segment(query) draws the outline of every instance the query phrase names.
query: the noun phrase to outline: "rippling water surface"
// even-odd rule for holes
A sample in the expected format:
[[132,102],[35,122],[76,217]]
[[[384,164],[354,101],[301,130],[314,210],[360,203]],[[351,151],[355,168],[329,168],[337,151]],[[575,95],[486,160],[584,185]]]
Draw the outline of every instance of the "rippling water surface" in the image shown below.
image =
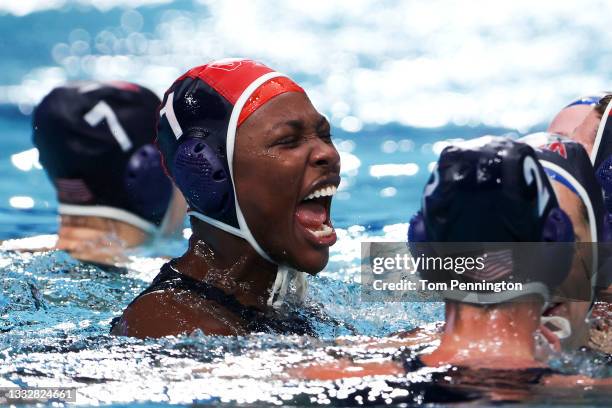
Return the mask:
[[[150,281],[164,261],[160,256],[177,256],[187,247],[184,240],[161,243],[133,254],[124,272],[108,271],[74,261],[62,252],[28,254],[0,251],[0,386],[76,386],[80,404],[227,403],[279,404],[284,402],[292,405],[409,402],[460,400],[434,385],[436,376],[445,376],[444,370],[423,370],[407,378],[350,380],[335,383],[287,380],[286,369],[298,363],[327,360],[341,352],[356,358],[389,356],[395,349],[374,352],[357,345],[339,348],[333,339],[339,335],[383,336],[443,319],[441,304],[362,303],[359,297],[359,241],[369,239],[403,241],[409,218],[419,206],[419,197],[433,161],[449,140],[491,134],[517,134],[542,128],[553,113],[568,100],[582,93],[610,88],[609,61],[612,52],[609,23],[612,6],[608,1],[561,2],[555,1],[473,2],[331,1],[226,1],[56,0],[44,2],[0,2],[0,240],[55,233],[57,202],[52,188],[40,167],[30,139],[31,109],[51,88],[69,79],[124,79],[141,83],[161,94],[184,69],[224,56],[250,56],[264,61],[302,82],[318,108],[330,117],[335,143],[342,156],[342,184],[332,207],[339,238],[326,269],[316,278],[310,278],[309,303],[322,305],[328,313],[353,331],[323,323],[316,326],[320,338],[260,335],[237,338],[208,337],[198,333],[185,337],[146,341],[108,336],[109,323]],[[580,392],[531,390],[530,403],[606,404],[611,396],[586,389]],[[558,369],[600,377],[610,376],[610,361],[581,354],[559,356],[553,363]],[[517,398],[526,390],[519,387],[510,393]],[[364,342],[351,336],[347,341]]]
[[[373,350],[360,345],[370,339],[356,336],[383,336],[443,319],[441,305],[429,303],[363,303],[359,301],[359,289],[356,271],[359,239],[398,239],[406,224],[391,226],[382,234],[340,230],[340,244],[332,253],[332,261],[320,278],[310,279],[311,288],[307,303],[322,305],[330,316],[352,327],[352,331],[322,322],[315,326],[320,338],[260,334],[243,337],[210,337],[197,332],[189,336],[151,340],[140,340],[108,335],[110,321],[147,285],[164,261],[160,258],[132,256],[125,271],[107,271],[75,261],[62,252],[19,254],[8,251],[2,252],[0,271],[2,290],[0,297],[0,386],[72,386],[78,388],[78,403],[83,404],[116,404],[146,402],[168,402],[176,404],[240,403],[308,405],[333,403],[337,405],[353,404],[360,401],[373,403],[466,401],[487,397],[480,394],[483,387],[500,388],[500,384],[485,376],[477,379],[480,386],[469,391],[439,386],[435,382],[448,378],[445,369],[421,369],[407,377],[391,378],[348,379],[341,381],[306,381],[290,379],[287,373],[297,364],[332,361],[340,354],[357,360],[389,357],[397,352],[397,347]],[[583,389],[568,396],[545,390],[527,392],[518,378],[517,385],[501,387],[507,398],[528,399],[534,403],[545,401],[597,404],[605,402],[609,395]],[[559,370],[599,377],[612,376],[612,364],[605,357],[579,354],[559,356],[554,362]],[[333,338],[343,335],[345,345],[339,346]]]

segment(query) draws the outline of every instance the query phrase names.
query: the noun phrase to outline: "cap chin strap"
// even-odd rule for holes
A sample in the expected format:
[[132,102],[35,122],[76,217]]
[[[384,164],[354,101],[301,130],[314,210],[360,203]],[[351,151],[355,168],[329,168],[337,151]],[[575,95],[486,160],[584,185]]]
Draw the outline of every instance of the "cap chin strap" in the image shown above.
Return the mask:
[[567,338],[572,335],[572,329],[569,320],[563,317],[557,316],[541,316],[541,323],[545,325],[547,324],[554,327],[554,329],[550,329],[552,333],[556,335],[560,340]]
[[609,121],[609,116],[612,109],[612,103],[609,103],[605,110],[599,125],[598,129],[591,153],[590,158],[593,165],[595,165],[597,158],[601,145],[603,135],[608,119]]
[[172,208],[175,201],[176,195],[173,189],[172,195],[170,199],[163,218],[158,226],[148,221],[143,218],[123,209],[108,206],[92,205],[88,206],[59,203],[58,208],[58,213],[64,215],[87,216],[96,216],[121,221],[140,229],[151,235],[152,240],[161,237],[168,236],[174,233],[174,226],[169,224],[173,214]]
[[545,305],[548,302],[550,295],[549,291],[546,285],[540,282],[531,282],[529,283],[523,284],[523,289],[518,294],[512,291],[508,291],[497,293],[479,293],[457,290],[446,290],[442,292],[444,298],[460,302],[483,305],[489,305],[509,302],[516,298],[531,294],[535,294],[541,296],[544,300]]
[[156,225],[132,213],[122,209],[113,207],[97,205],[88,205],[90,206],[59,203],[58,208],[58,212],[62,215],[87,216],[93,216],[111,219],[121,221],[131,225],[144,231],[149,234],[154,235],[158,233],[159,229]]
[[285,265],[281,265],[274,261],[260,246],[251,232],[246,221],[238,201],[233,170],[233,160],[238,122],[241,112],[249,98],[260,86],[271,79],[279,77],[286,77],[286,75],[276,72],[269,72],[256,79],[243,91],[233,107],[228,126],[226,141],[226,154],[234,196],[236,213],[239,229],[195,211],[189,211],[187,214],[231,234],[246,240],[261,257],[270,262],[278,265],[277,275],[267,304],[278,309],[284,302],[291,282],[295,282],[297,299],[303,300],[307,287],[305,273],[294,270]]
[[301,302],[305,297],[307,289],[307,285],[306,274],[287,267],[283,265],[279,265],[277,275],[269,297],[267,302],[268,306],[272,306],[276,309],[280,308],[285,303],[285,299],[291,282],[294,281],[296,288],[296,296],[298,301]]
[[249,98],[253,92],[268,80],[278,77],[286,77],[282,74],[277,72],[270,72],[261,76],[252,82],[242,93],[233,107],[228,126],[226,142],[226,155],[228,162],[230,176],[234,193],[235,206],[239,229],[243,238],[255,249],[258,254],[271,263],[275,263],[265,252],[260,246],[252,234],[248,226],[238,201],[236,191],[233,164],[233,160],[238,122],[241,111]]

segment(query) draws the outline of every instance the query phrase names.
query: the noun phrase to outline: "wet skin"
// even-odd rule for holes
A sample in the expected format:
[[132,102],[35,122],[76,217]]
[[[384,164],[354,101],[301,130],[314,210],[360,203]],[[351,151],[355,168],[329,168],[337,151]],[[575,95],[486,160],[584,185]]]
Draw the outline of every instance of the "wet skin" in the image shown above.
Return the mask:
[[[331,141],[328,121],[318,113],[303,93],[286,93],[276,97],[252,114],[238,129],[234,155],[234,175],[237,197],[250,230],[264,251],[276,261],[312,274],[319,272],[327,263],[330,247],[335,241],[335,235],[318,239],[299,223],[296,214],[306,196],[321,187],[339,184],[340,158]],[[183,274],[212,285],[235,297],[241,304],[265,310],[269,291],[276,276],[277,265],[266,261],[244,240],[196,220],[192,220],[193,234],[190,240],[188,251],[174,263],[176,270]],[[146,294],[126,309],[113,334],[141,337],[156,337],[188,333],[200,328],[205,334],[228,335],[246,334],[245,321],[222,305],[191,292],[169,289]],[[327,213],[325,224],[330,226],[329,215],[331,196],[315,200]]]
[[[296,219],[295,213],[302,200],[316,188],[339,184],[340,158],[331,140],[329,123],[312,105],[303,93],[285,93],[275,98],[256,112],[241,127],[237,138],[234,164],[237,196],[247,222],[256,239],[269,255],[278,262],[288,264],[299,270],[313,274],[318,272],[327,264],[330,245],[335,242],[335,233],[326,240],[318,239],[308,232]],[[328,226],[331,197],[320,199],[322,205],[326,208]],[[257,120],[264,117],[268,120]]]
[[[377,340],[379,348],[391,348],[400,345],[409,347],[417,343],[432,343],[432,339],[440,339],[440,345],[432,352],[422,356],[422,361],[429,366],[438,366],[449,364],[479,368],[517,369],[543,366],[535,357],[535,332],[538,328],[557,350],[560,346],[559,339],[539,323],[543,302],[537,297],[529,301],[494,305],[487,309],[455,302],[446,302],[446,320],[443,331],[440,335],[433,330],[398,338]],[[326,380],[373,375],[400,375],[404,373],[402,364],[394,361],[363,363],[356,364],[346,360],[338,360],[330,363],[303,365],[289,371],[289,375],[301,378]],[[566,301],[552,304],[545,314],[561,316],[569,319],[573,334],[561,342],[565,348],[570,349],[584,345],[588,336],[588,326],[585,319],[590,302]],[[591,235],[583,204],[579,197],[561,183],[552,181],[560,207],[567,213],[574,227],[576,242],[592,242]],[[591,287],[589,268],[592,256],[587,250],[576,254],[569,276],[560,288],[572,299],[589,298]],[[574,384],[577,377],[562,377],[546,378],[547,385]],[[581,382],[593,383],[591,379],[580,377]],[[362,343],[362,347],[373,348],[373,341],[368,344]]]
[[[569,350],[585,345],[588,340],[589,328],[586,318],[591,302],[579,300],[591,298],[591,266],[592,260],[591,245],[577,245],[573,263],[569,275],[557,291],[565,297],[561,299],[552,299],[550,305],[544,313],[545,316],[558,316],[566,318],[572,327],[572,334],[567,338],[560,341],[563,348]],[[560,206],[566,213],[572,222],[576,242],[592,242],[589,223],[586,217],[586,211],[580,198],[568,188],[559,182],[553,181],[552,184]]]
[[[572,139],[581,143],[589,155],[591,154],[597,134],[598,129],[602,118],[598,111],[592,108],[588,114],[584,119],[574,130],[570,135]],[[597,295],[598,299],[607,302],[612,302],[612,285],[606,289],[600,291]]]
[[[37,252],[53,250],[63,250],[77,260],[111,266],[120,266],[128,260],[125,253],[128,249],[143,245],[150,241],[152,236],[146,232],[130,224],[117,220],[94,216],[60,215],[60,224],[55,242],[47,246],[42,246],[38,240],[31,241],[33,237],[12,243],[8,249],[21,252]],[[162,237],[176,235],[181,231],[186,210],[186,203],[181,193],[175,188],[167,211],[167,215],[159,233]]]
[[570,133],[570,137],[574,140],[582,144],[586,151],[590,155],[593,148],[599,125],[601,121],[601,115],[594,109],[592,109],[585,117],[581,123]]
[[594,108],[590,105],[575,105],[562,109],[551,122],[547,130],[549,132],[566,136],[570,136],[586,117]]

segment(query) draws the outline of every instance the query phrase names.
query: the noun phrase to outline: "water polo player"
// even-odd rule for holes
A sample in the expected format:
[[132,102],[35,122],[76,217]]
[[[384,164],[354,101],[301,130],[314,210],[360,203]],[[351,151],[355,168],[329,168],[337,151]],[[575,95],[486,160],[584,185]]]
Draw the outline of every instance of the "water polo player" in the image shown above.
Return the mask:
[[[160,102],[158,97],[148,89],[132,83],[120,82],[77,82],[56,88],[41,101],[33,114],[33,143],[38,149],[41,164],[56,189],[60,219],[58,234],[54,247],[68,252],[77,259],[105,264],[113,264],[123,259],[124,250],[144,243],[153,237],[174,234],[182,227],[185,211],[184,200],[164,173],[159,153],[153,144],[155,133],[155,114]],[[12,249],[31,250],[44,249],[37,247],[31,248],[17,242],[7,242]]]
[[200,329],[207,334],[231,335],[255,331],[290,332],[303,333],[305,329],[298,319],[282,319],[277,311],[290,291],[296,302],[303,298],[306,284],[304,273],[316,274],[326,265],[330,247],[337,238],[330,220],[331,201],[339,182],[340,159],[331,141],[329,123],[313,106],[302,88],[290,79],[255,61],[238,59],[217,61],[193,69],[177,79],[166,93],[160,110],[157,142],[168,172],[187,200],[193,232],[187,253],[164,266],[152,285],[131,303],[113,329],[113,333],[140,337],[174,335]]
[[[571,104],[558,115],[568,115],[572,122],[568,128],[573,127],[572,131],[565,132],[558,126],[553,126],[554,120],[549,129],[551,131],[568,135],[574,140],[582,144],[588,153],[598,181],[603,191],[606,217],[612,209],[612,121],[610,121],[610,102],[612,96],[609,92],[603,94],[582,98]],[[609,302],[612,298],[612,252],[609,243],[602,245],[600,241],[598,245],[600,262],[597,278],[598,277],[596,299]],[[609,314],[609,306],[600,303],[595,305],[595,312],[604,315]],[[607,218],[603,223],[610,223]]]
[[[523,137],[519,140],[535,148],[539,160],[552,183],[561,206],[572,220],[577,252],[571,271],[570,276],[561,292],[573,292],[574,296],[569,295],[559,299],[554,299],[544,313],[543,321],[547,323],[561,340],[564,347],[570,349],[585,345],[588,341],[589,327],[587,319],[593,305],[593,301],[597,292],[602,289],[601,283],[605,278],[605,261],[607,256],[605,245],[600,245],[610,240],[610,219],[602,198],[601,190],[587,152],[581,144],[568,138],[548,133],[537,133]],[[577,288],[581,288],[582,293],[576,293]]]
[[[291,369],[291,375],[314,379],[333,379],[374,375],[403,375],[429,366],[434,367],[450,364],[460,368],[442,372],[440,382],[460,383],[461,372],[467,369],[501,369],[521,372],[520,380],[532,383],[553,382],[553,371],[537,359],[535,333],[542,330],[540,316],[551,295],[570,276],[573,260],[574,229],[570,217],[562,208],[535,151],[528,145],[505,138],[487,137],[469,141],[465,145],[448,147],[443,151],[424,191],[421,210],[411,219],[408,236],[412,252],[435,248],[435,243],[514,243],[501,253],[487,252],[489,256],[482,271],[471,269],[463,274],[463,282],[493,282],[510,281],[524,284],[521,290],[497,292],[487,289],[445,290],[440,293],[445,302],[445,325],[438,347],[424,351],[419,355],[411,348],[389,361],[354,362],[343,359],[327,364],[310,364]],[[459,276],[453,271],[419,270],[420,277],[435,282],[446,282]],[[547,251],[533,258],[526,258],[523,250],[532,247],[538,251]],[[557,383],[575,384],[576,377],[559,378]],[[497,373],[508,379],[518,377],[506,371]],[[489,370],[480,374],[493,375],[496,371]],[[595,383],[590,379],[583,379],[589,383]]]
[[547,129],[547,132],[553,133],[565,136],[570,136],[591,113],[593,109],[605,95],[605,93],[601,93],[597,94],[583,96],[576,99],[571,102],[558,112],[549,125]]
[[[593,142],[593,149],[589,151],[597,179],[603,191],[605,206],[608,214],[612,212],[612,120],[609,118],[612,111],[612,104],[610,104],[612,95],[608,95],[602,98],[593,111],[590,122],[594,125],[586,125],[584,129],[591,129],[597,123],[597,130],[595,134],[591,131],[584,133],[592,137]],[[612,301],[612,251],[607,244],[605,249],[608,256],[604,261],[604,265],[600,269],[599,280],[598,285],[601,289],[598,294],[598,298],[608,302]]]

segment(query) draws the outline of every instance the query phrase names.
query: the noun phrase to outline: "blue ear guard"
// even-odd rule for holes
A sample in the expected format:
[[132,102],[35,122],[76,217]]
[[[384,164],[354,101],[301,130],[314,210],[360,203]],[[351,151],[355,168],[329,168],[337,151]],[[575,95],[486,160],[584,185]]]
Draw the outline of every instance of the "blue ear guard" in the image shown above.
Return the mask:
[[596,170],[596,177],[602,188],[604,196],[604,203],[607,211],[612,213],[612,155],[602,162]]
[[230,212],[234,207],[234,194],[230,176],[218,154],[202,138],[189,138],[181,143],[176,152],[174,159],[174,178],[180,190],[186,193],[185,199],[193,209],[210,217],[219,217]]
[[541,242],[574,242],[574,231],[572,223],[568,215],[563,210],[558,207],[554,207],[549,212],[543,224],[542,235]]
[[162,167],[160,153],[152,144],[143,145],[133,153],[128,161],[125,171],[124,181],[126,190],[131,204],[138,214],[147,214],[149,217],[161,219],[167,210],[172,194],[172,183],[166,175]]
[[606,211],[603,221],[602,227],[603,229],[601,241],[609,242],[612,241],[612,166],[612,155],[602,162],[596,170],[596,177],[603,191],[604,204]]

